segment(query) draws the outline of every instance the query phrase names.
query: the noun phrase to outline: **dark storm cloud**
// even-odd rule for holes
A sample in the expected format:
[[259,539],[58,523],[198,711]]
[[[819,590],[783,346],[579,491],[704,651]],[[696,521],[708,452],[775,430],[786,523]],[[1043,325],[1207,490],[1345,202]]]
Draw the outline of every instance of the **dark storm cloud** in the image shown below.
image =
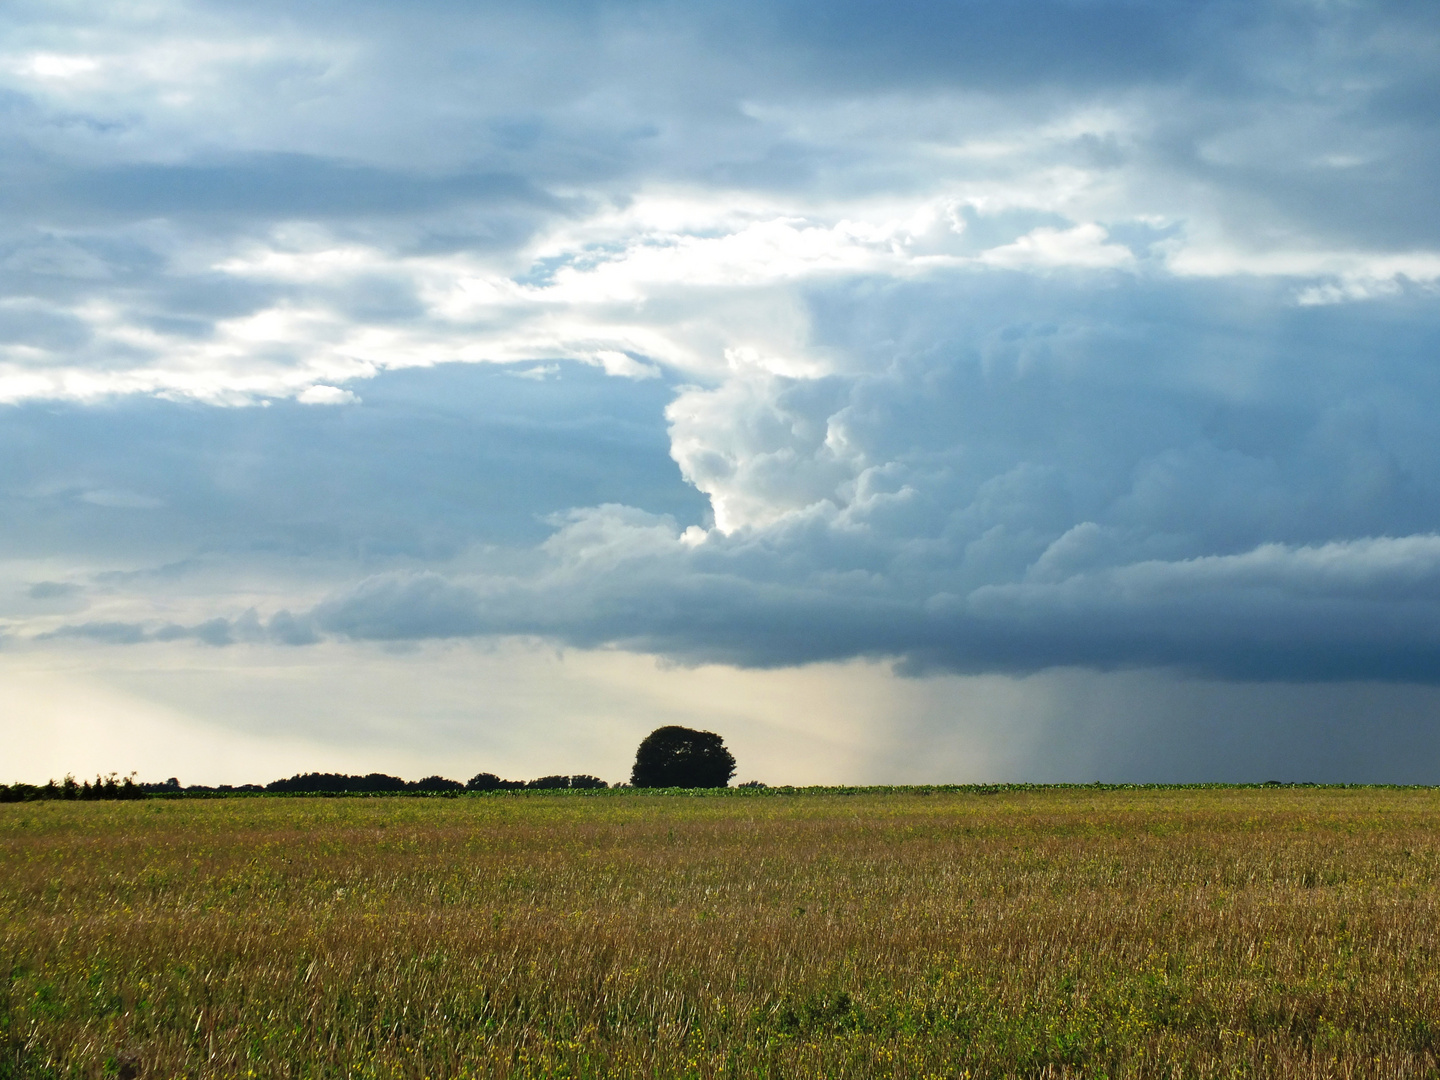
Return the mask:
[[[484,634],[535,634],[583,647],[612,646],[660,654],[682,662],[778,667],[864,655],[901,658],[905,672],[1028,673],[1052,667],[1164,667],[1213,678],[1297,682],[1357,681],[1440,683],[1440,536],[1302,549],[1272,547],[1238,557],[1136,564],[1054,583],[982,587],[965,596],[946,593],[908,598],[869,579],[859,585],[817,569],[800,583],[756,579],[754,553],[724,548],[614,564],[596,576],[580,572],[583,555],[527,582],[456,583],[432,574],[390,574],[368,580],[327,600],[309,616],[322,631],[360,640],[396,641]],[[796,552],[770,553],[793,573]],[[655,523],[630,523],[638,531]]]

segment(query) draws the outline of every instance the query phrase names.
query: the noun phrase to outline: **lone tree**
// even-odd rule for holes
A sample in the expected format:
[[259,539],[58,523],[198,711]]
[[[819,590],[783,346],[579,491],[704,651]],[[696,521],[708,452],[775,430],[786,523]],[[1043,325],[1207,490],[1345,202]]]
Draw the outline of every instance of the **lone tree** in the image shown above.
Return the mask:
[[725,746],[722,738],[718,734],[673,725],[657,728],[639,744],[630,782],[634,787],[680,787],[685,788],[726,787],[736,770],[735,759]]

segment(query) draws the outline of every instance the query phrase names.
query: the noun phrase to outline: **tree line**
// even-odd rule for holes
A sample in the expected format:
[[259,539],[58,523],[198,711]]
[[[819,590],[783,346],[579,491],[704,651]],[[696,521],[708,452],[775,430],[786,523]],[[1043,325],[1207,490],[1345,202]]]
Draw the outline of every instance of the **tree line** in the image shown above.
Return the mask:
[[67,800],[81,801],[142,799],[153,797],[198,797],[243,794],[423,794],[524,790],[603,789],[609,786],[604,780],[587,774],[546,776],[527,781],[507,780],[486,771],[463,783],[436,775],[413,781],[377,772],[361,775],[309,772],[261,785],[181,785],[176,777],[160,783],[138,782],[133,777],[97,776],[94,781],[76,781],[73,775],[41,785],[21,783],[0,786],[0,802]]
[[[543,776],[529,781],[506,780],[491,772],[482,772],[463,783],[436,775],[413,781],[377,772],[360,775],[308,772],[260,785],[183,785],[174,777],[159,783],[137,782],[132,774],[122,778],[114,773],[79,782],[72,775],[40,785],[20,783],[0,786],[0,802],[63,800],[121,800],[157,797],[204,797],[240,794],[433,794],[522,790],[595,790],[609,787],[605,780],[588,774]],[[718,734],[671,725],[656,729],[640,743],[628,786],[640,788],[684,788],[727,787],[735,771],[735,760]]]

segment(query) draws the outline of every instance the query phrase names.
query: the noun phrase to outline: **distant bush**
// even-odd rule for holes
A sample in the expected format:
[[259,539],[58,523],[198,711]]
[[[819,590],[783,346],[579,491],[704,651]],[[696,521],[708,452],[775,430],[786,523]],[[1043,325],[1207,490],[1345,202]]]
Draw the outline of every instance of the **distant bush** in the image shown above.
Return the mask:
[[551,775],[529,781],[525,786],[530,789],[564,789],[570,787],[570,780],[568,776],[560,775]]
[[765,789],[769,786],[763,782],[756,780],[751,780],[739,784],[738,787],[742,789]]
[[608,787],[605,781],[597,777],[587,774],[571,775],[569,787],[573,789],[604,789]]

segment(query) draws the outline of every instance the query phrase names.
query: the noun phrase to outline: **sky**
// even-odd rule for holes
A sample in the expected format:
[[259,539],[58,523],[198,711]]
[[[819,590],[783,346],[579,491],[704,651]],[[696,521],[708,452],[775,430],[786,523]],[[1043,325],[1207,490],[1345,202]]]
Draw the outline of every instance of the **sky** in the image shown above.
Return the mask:
[[0,782],[114,771],[192,783],[259,782],[303,770],[519,776],[581,771],[624,780],[640,737],[663,722],[721,732],[746,778],[775,783],[1260,780],[1440,783],[1440,6],[1418,0],[894,0],[635,0],[235,2],[14,0],[0,8],[0,688]]

